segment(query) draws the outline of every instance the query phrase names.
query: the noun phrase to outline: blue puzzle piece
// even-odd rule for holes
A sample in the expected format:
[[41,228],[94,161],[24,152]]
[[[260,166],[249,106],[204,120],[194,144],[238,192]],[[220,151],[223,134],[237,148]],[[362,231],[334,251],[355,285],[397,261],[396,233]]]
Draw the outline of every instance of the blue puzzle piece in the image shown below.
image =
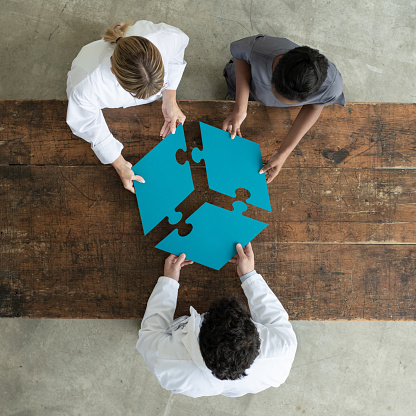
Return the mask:
[[196,148],[192,150],[192,158],[197,163],[204,159],[206,167],[208,182],[210,189],[232,197],[236,196],[235,191],[240,188],[244,188],[250,192],[250,196],[246,202],[271,212],[271,208],[265,175],[257,173],[263,166],[260,147],[257,143],[251,141],[237,136],[232,140],[229,133],[201,122],[200,126],[203,145],[203,150]]
[[268,225],[264,223],[241,215],[247,208],[244,203],[238,201],[233,203],[234,210],[230,211],[213,205],[209,203],[205,203],[184,222],[192,225],[193,229],[188,235],[183,237],[178,234],[178,230],[176,229],[157,245],[156,248],[177,255],[185,253],[188,259],[212,268],[218,270],[236,254],[236,244],[240,243],[243,247],[262,231]]
[[145,236],[150,231],[166,217],[168,217],[171,224],[179,222],[182,217],[181,213],[175,211],[175,209],[194,189],[190,166],[188,161],[182,165],[177,162],[176,154],[179,149],[186,151],[186,145],[184,133],[182,125],[178,126],[174,135],[170,134],[131,168],[135,174],[142,176],[145,180],[145,184],[133,181]]

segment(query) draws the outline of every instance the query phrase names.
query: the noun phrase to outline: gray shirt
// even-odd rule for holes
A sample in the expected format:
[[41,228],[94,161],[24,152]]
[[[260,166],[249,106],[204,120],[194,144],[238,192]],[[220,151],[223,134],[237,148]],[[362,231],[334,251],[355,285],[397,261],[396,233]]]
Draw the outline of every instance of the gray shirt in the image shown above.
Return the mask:
[[[341,75],[333,63],[329,61],[327,77],[318,91],[310,96],[305,101],[292,105],[285,104],[279,101],[273,94],[271,90],[271,80],[273,72],[272,67],[274,59],[278,56],[284,54],[293,49],[299,46],[288,39],[268,36],[259,34],[259,35],[249,37],[233,42],[230,47],[231,53],[234,58],[246,61],[251,65],[251,76],[250,95],[257,101],[269,107],[286,107],[310,104],[324,105],[337,104],[345,106],[346,102],[343,92]],[[227,69],[227,72],[236,71],[233,64],[231,68]],[[235,77],[235,73],[229,73],[230,79]]]

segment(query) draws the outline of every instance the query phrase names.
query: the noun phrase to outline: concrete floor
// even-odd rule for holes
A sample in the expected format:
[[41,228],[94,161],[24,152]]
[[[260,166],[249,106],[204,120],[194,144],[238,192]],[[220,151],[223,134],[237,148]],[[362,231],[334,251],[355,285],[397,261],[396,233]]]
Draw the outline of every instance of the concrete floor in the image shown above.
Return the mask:
[[[292,372],[286,384],[279,388],[235,399],[220,397],[193,399],[182,396],[174,396],[160,388],[135,349],[138,323],[131,321],[64,320],[17,320],[0,319],[0,416],[111,415],[177,416],[186,415],[349,415],[413,415],[416,407],[416,365],[414,353],[416,345],[416,322],[293,322],[299,341],[299,348]],[[347,101],[414,102],[416,95],[416,79],[414,72],[416,60],[415,27],[416,2],[411,0],[347,1],[294,0],[262,2],[255,0],[175,0],[165,1],[31,0],[22,1],[0,0],[0,98],[65,98],[66,75],[72,60],[83,45],[99,38],[108,25],[119,19],[162,21],[180,27],[191,38],[186,53],[188,66],[178,92],[180,99],[224,99],[226,90],[221,74],[229,55],[229,42],[245,36],[262,33],[287,37],[299,43],[317,47],[337,65],[343,75]]]

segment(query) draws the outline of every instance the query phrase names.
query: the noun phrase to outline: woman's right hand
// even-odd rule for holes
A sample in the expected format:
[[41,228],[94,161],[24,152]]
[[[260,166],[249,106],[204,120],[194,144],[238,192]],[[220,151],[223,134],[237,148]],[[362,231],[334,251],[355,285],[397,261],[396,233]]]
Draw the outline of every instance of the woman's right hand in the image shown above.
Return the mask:
[[118,173],[123,184],[124,188],[135,194],[135,191],[133,183],[134,180],[145,184],[145,180],[139,175],[135,175],[132,169],[132,164],[124,159],[124,158],[121,154],[112,164]]
[[240,127],[247,115],[247,113],[245,112],[240,112],[235,110],[224,120],[222,128],[225,131],[229,132],[231,135],[231,139],[235,138],[236,134],[241,137],[241,134]]

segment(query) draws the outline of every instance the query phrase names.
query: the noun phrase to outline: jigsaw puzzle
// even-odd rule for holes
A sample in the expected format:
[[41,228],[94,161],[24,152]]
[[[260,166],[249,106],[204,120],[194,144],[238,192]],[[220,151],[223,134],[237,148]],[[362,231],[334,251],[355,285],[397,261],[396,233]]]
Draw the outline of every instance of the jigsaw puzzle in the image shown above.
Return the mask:
[[188,235],[181,237],[176,229],[157,245],[156,248],[178,255],[184,252],[188,259],[217,270],[224,266],[236,253],[236,244],[241,243],[243,247],[262,231],[268,225],[264,223],[245,216],[242,213],[248,208],[243,202],[237,201],[233,203],[233,212],[213,205],[209,203],[205,203],[184,222],[193,226],[192,230]]
[[[263,230],[267,224],[242,215],[247,208],[245,203],[236,200],[231,211],[206,202],[187,218],[185,223],[192,225],[192,231],[186,236],[180,236],[177,228],[158,244],[156,248],[179,255],[184,252],[190,260],[218,270],[236,254],[235,244],[240,243],[244,246]],[[171,224],[176,224],[182,219],[182,213],[176,211],[177,206],[193,192],[194,186],[189,161],[181,165],[176,158],[178,150],[187,151],[183,127],[181,124],[176,130],[176,135],[170,134],[137,163],[132,168],[135,174],[142,176],[146,180],[144,184],[133,181],[145,236],[167,216]],[[229,133],[200,122],[203,150],[195,148],[192,152],[192,158],[197,164],[204,158],[209,188],[234,198],[238,189],[246,189],[251,195],[245,202],[270,211],[270,203],[265,176],[258,173],[262,166],[260,146],[256,143],[237,136],[232,140]]]
[[191,194],[194,188],[190,166],[188,160],[182,165],[177,162],[176,155],[178,150],[186,151],[186,146],[183,125],[179,125],[176,130],[177,133],[169,135],[132,167],[134,173],[141,176],[145,179],[145,183],[134,182],[135,191],[145,236],[149,232],[167,216],[170,223],[175,224],[180,221],[182,214],[174,210],[187,196]]
[[232,139],[229,133],[204,123],[200,122],[200,127],[203,146],[203,150],[196,148],[192,150],[192,158],[197,164],[204,158],[207,174],[209,187],[213,190],[232,197],[236,196],[235,191],[240,188],[244,188],[250,192],[250,196],[246,202],[271,212],[271,208],[265,175],[257,173],[263,166],[260,147],[258,143],[236,136]]

